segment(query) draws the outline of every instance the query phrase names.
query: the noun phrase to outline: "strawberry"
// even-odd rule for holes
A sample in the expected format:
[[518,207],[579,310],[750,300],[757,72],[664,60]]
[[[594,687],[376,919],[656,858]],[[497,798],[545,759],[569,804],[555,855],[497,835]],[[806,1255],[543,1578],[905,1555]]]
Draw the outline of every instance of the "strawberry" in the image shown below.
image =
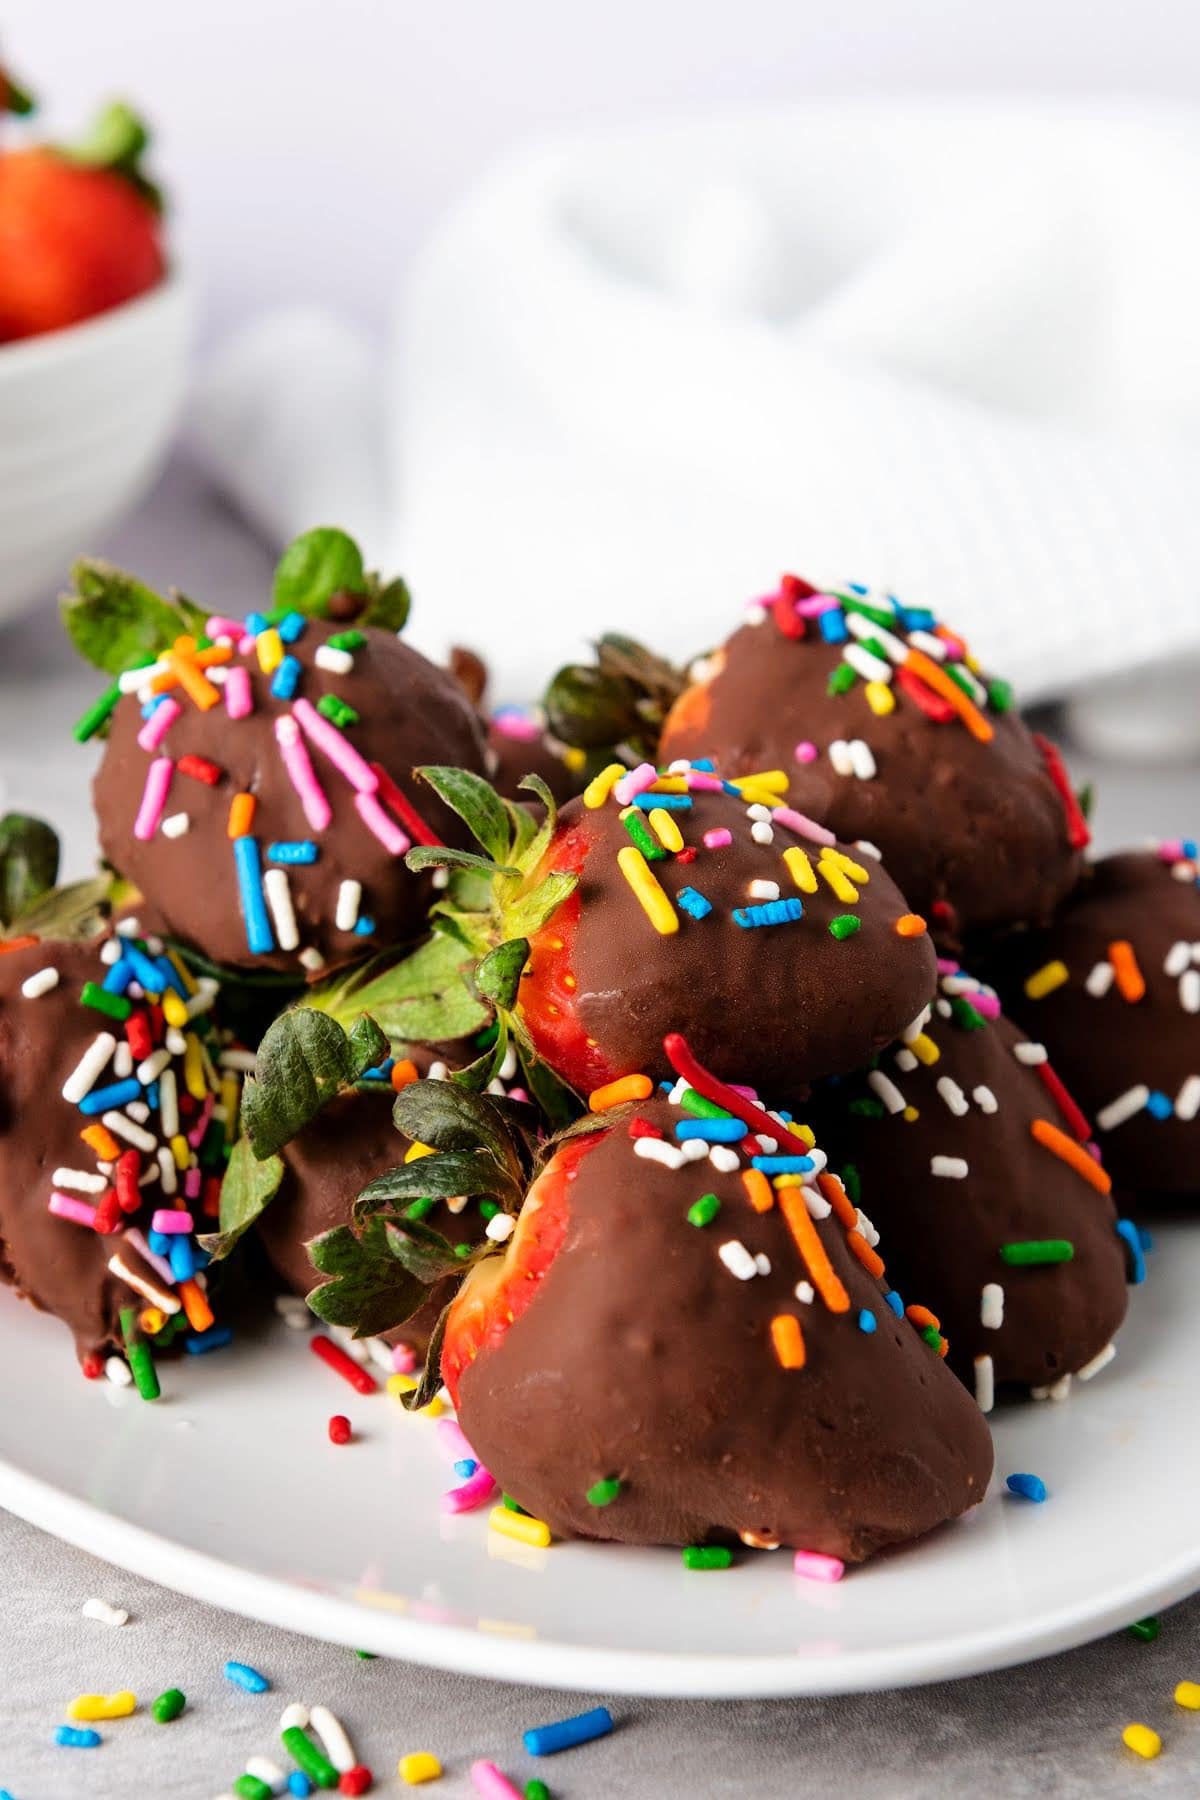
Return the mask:
[[66,327],[127,302],[160,282],[166,270],[158,195],[140,172],[140,158],[149,140],[144,126],[126,106],[114,105],[102,114],[87,142],[74,150],[43,145],[9,152],[0,157],[0,341],[22,338]]

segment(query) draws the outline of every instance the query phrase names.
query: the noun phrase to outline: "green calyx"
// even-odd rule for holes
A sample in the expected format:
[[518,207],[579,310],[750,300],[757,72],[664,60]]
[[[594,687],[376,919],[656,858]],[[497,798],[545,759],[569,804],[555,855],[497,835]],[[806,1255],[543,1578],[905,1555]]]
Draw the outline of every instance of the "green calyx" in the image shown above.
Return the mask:
[[668,711],[686,684],[686,674],[630,638],[606,633],[595,645],[595,663],[568,665],[557,671],[542,700],[550,731],[565,744],[595,755],[598,764],[608,762],[619,745],[633,753],[636,760],[654,760],[661,729]]
[[36,110],[37,101],[30,91],[20,84],[6,67],[0,65],[0,112],[8,112],[16,116],[27,116]]
[[412,602],[407,586],[399,577],[385,582],[377,572],[367,570],[359,546],[349,534],[337,527],[318,527],[301,534],[284,550],[274,574],[272,605],[276,611],[297,611],[309,616],[345,620],[396,633],[404,628]]
[[107,873],[58,888],[59,840],[51,826],[36,817],[12,813],[0,817],[0,935],[6,938],[32,936],[80,942],[94,936],[103,926],[120,897],[118,883]]
[[124,101],[114,101],[102,108],[81,138],[70,144],[54,146],[59,155],[76,166],[113,173],[127,180],[157,213],[163,210],[163,196],[157,184],[146,175],[143,165],[143,158],[151,143],[151,134],[143,119]]

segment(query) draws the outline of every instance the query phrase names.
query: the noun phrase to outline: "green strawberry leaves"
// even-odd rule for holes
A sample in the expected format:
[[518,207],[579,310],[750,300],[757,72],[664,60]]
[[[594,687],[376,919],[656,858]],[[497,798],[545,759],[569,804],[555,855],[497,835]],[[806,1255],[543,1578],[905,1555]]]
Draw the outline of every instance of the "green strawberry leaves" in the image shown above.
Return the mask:
[[384,584],[379,576],[365,567],[362,552],[353,538],[339,527],[317,527],[300,535],[284,550],[274,574],[272,604],[277,611],[296,611],[310,617],[329,617],[334,595],[359,597],[362,603],[355,616],[360,624],[396,633],[404,628],[412,604],[408,588],[399,577]]
[[595,663],[564,666],[553,678],[542,700],[550,731],[565,744],[588,751],[628,746],[639,760],[653,759],[663,721],[671,706],[686,684],[685,673],[646,649],[635,640],[608,633],[595,646]]
[[0,114],[6,111],[16,116],[27,116],[36,110],[37,100],[29,90],[19,83],[7,68],[0,66]]
[[[519,1186],[524,1176],[525,1143],[495,1101],[452,1081],[423,1080],[408,1085],[396,1098],[393,1115],[397,1129],[414,1142],[431,1146],[436,1151],[458,1153],[487,1153],[510,1186]],[[478,1187],[468,1190],[457,1188],[451,1192],[490,1193],[492,1188]]]
[[269,1028],[258,1049],[255,1075],[247,1078],[242,1099],[242,1122],[255,1156],[262,1161],[279,1151],[333,1098],[387,1056],[387,1038],[369,1014],[362,1014],[348,1033],[328,1014],[300,1005],[280,1015]]
[[499,1010],[510,1011],[516,1001],[521,977],[528,959],[530,946],[527,938],[520,937],[508,940],[486,954],[477,964],[474,975],[476,989]]
[[447,766],[424,766],[416,772],[464,822],[492,862],[500,864],[506,862],[512,835],[512,826],[505,803],[488,782],[471,771]]
[[206,617],[194,604],[179,594],[166,599],[132,576],[100,559],[80,558],[71,569],[71,590],[60,598],[60,614],[64,628],[80,656],[111,677],[156,660],[183,634],[202,635]]
[[444,1042],[477,1034],[489,1023],[489,1012],[468,986],[468,974],[475,958],[472,949],[453,937],[439,932],[402,961],[381,958],[341,980],[312,987],[306,996],[306,1006],[327,1014],[345,1029],[368,1012],[394,1046],[417,1042]]
[[259,1218],[279,1189],[284,1173],[284,1164],[276,1154],[257,1160],[248,1138],[241,1136],[234,1144],[222,1183],[220,1198],[219,1231],[200,1237],[201,1246],[217,1261],[224,1259],[250,1226]]
[[19,917],[54,887],[58,874],[60,850],[58,836],[48,824],[35,817],[10,812],[0,819],[0,923],[6,926]]
[[308,1246],[311,1259],[319,1273],[329,1278],[308,1294],[308,1304],[317,1316],[328,1323],[352,1328],[357,1336],[378,1336],[406,1320],[424,1303],[427,1291],[425,1284],[405,1268],[392,1251],[386,1220],[379,1214],[368,1217],[357,1231],[344,1224],[313,1239]]

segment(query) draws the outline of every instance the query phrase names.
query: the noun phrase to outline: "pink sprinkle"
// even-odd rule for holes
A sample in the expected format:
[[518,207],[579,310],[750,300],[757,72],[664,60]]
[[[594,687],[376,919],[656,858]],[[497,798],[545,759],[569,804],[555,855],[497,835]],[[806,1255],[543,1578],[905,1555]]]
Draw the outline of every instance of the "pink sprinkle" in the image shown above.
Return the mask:
[[151,1229],[157,1232],[176,1234],[185,1234],[191,1231],[194,1225],[193,1217],[189,1212],[177,1209],[158,1209],[152,1214]]
[[245,627],[243,621],[234,620],[222,615],[212,615],[207,619],[205,629],[207,636],[214,640],[227,636],[236,642],[244,636]]
[[77,1224],[95,1229],[96,1217],[96,1208],[76,1197],[53,1189],[48,1204],[48,1210],[54,1214]]
[[613,793],[619,805],[624,806],[632,804],[637,795],[648,790],[658,778],[658,772],[652,764],[645,762],[619,779],[614,786]]
[[1102,1158],[1102,1154],[1099,1145],[1093,1140],[1089,1140],[1084,1147],[1093,1160],[1100,1164]]
[[732,843],[732,832],[727,828],[714,828],[705,832],[702,839],[706,848],[713,849],[726,846]]
[[169,1286],[175,1286],[175,1275],[168,1261],[152,1251],[141,1231],[135,1228],[128,1228],[124,1234],[124,1241],[133,1248],[141,1259]]
[[476,1791],[485,1800],[522,1800],[519,1791],[503,1774],[492,1761],[478,1760],[470,1766],[470,1776]]
[[843,1578],[845,1567],[843,1560],[833,1556],[810,1551],[798,1550],[794,1554],[793,1569],[796,1574],[812,1580],[827,1583],[837,1582]]
[[417,1360],[414,1350],[407,1344],[398,1344],[392,1347],[391,1354],[392,1367],[395,1372],[405,1374],[412,1373],[417,1365]]
[[970,1003],[980,1015],[989,1020],[994,1020],[999,1017],[1001,1008],[998,997],[994,995],[976,992],[966,996]]
[[149,841],[154,837],[162,815],[172,780],[174,764],[170,758],[158,758],[151,762],[148,770],[142,799],[133,829],[134,836],[140,841]]
[[706,792],[724,792],[724,782],[717,776],[706,771],[694,770],[689,770],[685,778],[688,788],[692,790]]
[[374,795],[378,788],[378,777],[340,730],[318,712],[308,700],[301,698],[293,702],[293,714],[309,740],[321,750],[360,794]]
[[190,1200],[198,1199],[201,1193],[202,1181],[202,1172],[197,1168],[192,1168],[186,1171],[184,1178],[184,1189],[186,1197]]
[[966,647],[960,639],[947,635],[943,635],[942,640],[946,646],[948,656],[953,660],[964,661],[966,654]]
[[225,699],[228,716],[232,719],[240,719],[250,715],[254,709],[251,683],[248,670],[240,664],[229,667],[225,683]]
[[817,746],[811,740],[802,740],[796,744],[794,751],[794,759],[801,764],[810,764],[816,760],[819,754]]
[[214,1098],[210,1093],[204,1101],[201,1111],[194,1126],[187,1134],[188,1144],[194,1149],[198,1148],[202,1142],[212,1115],[214,1103]]
[[314,772],[306,748],[301,740],[299,727],[292,717],[285,715],[275,719],[275,734],[286,771],[300,799],[307,822],[314,831],[322,831],[332,819],[332,810]]
[[171,726],[180,714],[181,708],[178,702],[169,697],[164,697],[158,703],[138,734],[137,741],[140,748],[151,755],[158,750]]
[[453,1462],[466,1459],[477,1460],[474,1452],[461,1428],[454,1419],[442,1418],[437,1421],[437,1432],[442,1447]]
[[1161,861],[1168,863],[1172,863],[1183,859],[1183,845],[1182,840],[1166,840],[1159,845],[1158,856]]
[[440,1503],[442,1511],[453,1514],[473,1510],[489,1501],[497,1490],[498,1485],[489,1470],[480,1465],[474,1474],[459,1486],[442,1494]]
[[254,650],[256,639],[254,634],[244,633],[244,627],[239,626],[239,630],[243,632],[237,646],[240,654],[244,657],[249,656]]
[[813,842],[822,845],[833,845],[836,841],[835,834],[806,816],[790,808],[784,807],[772,808],[771,816],[773,821],[782,825]]
[[936,970],[939,976],[954,975],[959,971],[961,965],[956,960],[939,957],[936,960]]
[[411,840],[384,810],[373,794],[358,792],[355,797],[355,806],[364,824],[392,856],[401,856],[410,848]]
[[826,612],[837,608],[841,604],[835,596],[823,594],[804,597],[796,602],[795,610],[801,617],[810,618],[819,616]]
[[508,1098],[512,1100],[524,1103],[530,1103],[530,1096],[525,1088],[518,1086],[510,1088],[508,1092]]
[[534,742],[540,737],[542,728],[536,719],[517,710],[506,709],[494,714],[492,723],[499,734],[513,741],[526,742]]

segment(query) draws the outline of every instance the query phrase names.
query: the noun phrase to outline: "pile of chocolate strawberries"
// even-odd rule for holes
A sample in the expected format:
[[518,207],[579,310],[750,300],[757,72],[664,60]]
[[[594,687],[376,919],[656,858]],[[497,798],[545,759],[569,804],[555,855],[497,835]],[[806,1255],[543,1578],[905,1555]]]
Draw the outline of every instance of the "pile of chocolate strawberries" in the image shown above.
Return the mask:
[[63,610],[70,637],[110,683],[75,732],[104,742],[93,789],[105,870],[95,881],[57,890],[53,834],[29,818],[0,825],[3,1276],[73,1329],[83,1369],[157,1394],[164,1358],[227,1343],[241,1308],[278,1289],[306,1296],[318,1317],[424,1361],[410,1404],[446,1390],[481,1467],[553,1534],[697,1547],[791,1547],[840,1564],[923,1534],[983,1499],[993,1462],[985,1414],[1004,1402],[1062,1396],[1104,1368],[1144,1261],[1139,1206],[1200,1193],[1200,861],[1186,839],[1088,863],[1088,824],[1059,759],[951,627],[888,594],[784,578],[722,646],[683,669],[625,639],[601,638],[595,662],[561,670],[536,714],[484,716],[478,659],[438,669],[403,642],[408,591],[366,569],[352,539],[324,528],[288,547],[260,611],[236,620],[92,562],[79,565]]

